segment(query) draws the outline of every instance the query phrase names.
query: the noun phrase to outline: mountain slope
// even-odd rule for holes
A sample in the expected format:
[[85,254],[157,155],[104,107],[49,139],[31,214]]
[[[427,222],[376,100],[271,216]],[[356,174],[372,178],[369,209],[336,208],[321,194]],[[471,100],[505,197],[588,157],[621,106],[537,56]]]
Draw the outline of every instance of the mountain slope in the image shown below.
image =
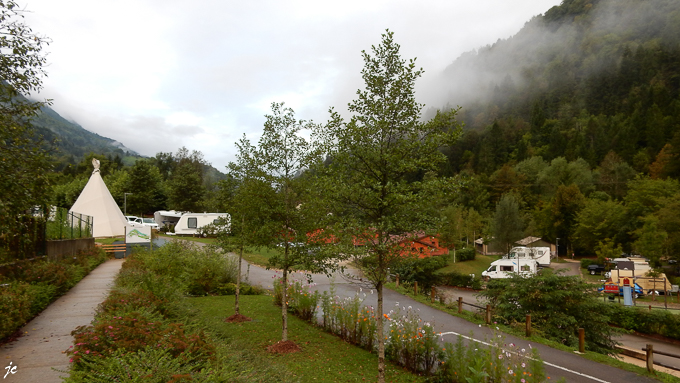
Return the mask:
[[673,0],[566,0],[543,15],[533,18],[513,37],[462,55],[441,74],[439,94],[440,105],[459,105],[463,107],[460,116],[468,128],[464,137],[449,154],[449,172],[456,172],[466,168],[489,174],[508,162],[517,162],[536,155],[548,160],[562,156],[569,159],[584,158],[593,166],[598,165],[609,151],[614,151],[641,171],[645,171],[664,146],[673,140],[680,128],[680,2]]
[[107,155],[118,155],[123,158],[127,153],[133,156],[142,157],[132,150],[127,148],[121,143],[109,138],[104,137],[89,131],[77,124],[68,121],[62,117],[52,109],[48,107],[43,107],[40,114],[31,121],[40,134],[48,141],[56,141],[56,145],[57,153],[54,155],[59,159],[63,159],[71,157],[78,159],[91,152]]

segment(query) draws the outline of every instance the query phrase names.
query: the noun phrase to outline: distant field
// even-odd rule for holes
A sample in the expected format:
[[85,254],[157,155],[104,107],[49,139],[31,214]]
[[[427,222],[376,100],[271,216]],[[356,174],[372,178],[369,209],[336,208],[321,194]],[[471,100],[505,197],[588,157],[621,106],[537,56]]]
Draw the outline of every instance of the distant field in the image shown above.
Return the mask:
[[442,273],[446,273],[454,271],[464,274],[474,274],[478,276],[489,267],[491,263],[499,258],[496,256],[488,256],[477,254],[474,260],[453,263],[453,258],[451,255],[448,265],[437,272]]

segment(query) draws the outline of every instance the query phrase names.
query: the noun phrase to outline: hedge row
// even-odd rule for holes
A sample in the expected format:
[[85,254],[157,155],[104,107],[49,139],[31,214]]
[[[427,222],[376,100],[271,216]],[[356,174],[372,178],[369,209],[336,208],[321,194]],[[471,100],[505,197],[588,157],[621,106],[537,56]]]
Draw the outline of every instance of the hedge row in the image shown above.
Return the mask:
[[0,322],[0,340],[13,334],[27,322],[43,310],[52,302],[65,293],[74,286],[91,271],[106,260],[106,254],[100,249],[94,248],[80,253],[73,257],[67,257],[58,261],[44,260],[21,264],[8,269],[0,279],[0,308],[3,318]]

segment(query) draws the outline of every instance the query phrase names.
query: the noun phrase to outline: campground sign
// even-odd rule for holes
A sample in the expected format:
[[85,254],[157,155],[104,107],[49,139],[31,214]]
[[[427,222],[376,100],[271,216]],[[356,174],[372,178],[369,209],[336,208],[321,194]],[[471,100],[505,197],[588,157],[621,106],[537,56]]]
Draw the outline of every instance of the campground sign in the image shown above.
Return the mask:
[[126,229],[125,240],[127,244],[134,243],[151,243],[151,226],[134,226],[126,225]]

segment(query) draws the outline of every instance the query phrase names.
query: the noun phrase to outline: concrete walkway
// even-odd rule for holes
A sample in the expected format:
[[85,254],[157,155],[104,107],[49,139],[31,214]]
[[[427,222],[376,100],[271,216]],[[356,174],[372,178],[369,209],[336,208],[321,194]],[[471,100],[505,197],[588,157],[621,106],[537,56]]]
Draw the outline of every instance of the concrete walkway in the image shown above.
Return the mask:
[[[89,325],[93,319],[97,306],[104,301],[110,290],[114,279],[123,264],[124,259],[115,259],[106,261],[95,269],[66,294],[55,301],[22,329],[23,336],[10,343],[0,346],[0,373],[4,377],[2,382],[24,382],[57,383],[63,381],[58,377],[67,375],[51,369],[53,368],[64,371],[69,369],[69,357],[62,352],[74,343],[71,333],[76,327],[83,325]],[[12,375],[6,368],[11,364],[15,368]]]

